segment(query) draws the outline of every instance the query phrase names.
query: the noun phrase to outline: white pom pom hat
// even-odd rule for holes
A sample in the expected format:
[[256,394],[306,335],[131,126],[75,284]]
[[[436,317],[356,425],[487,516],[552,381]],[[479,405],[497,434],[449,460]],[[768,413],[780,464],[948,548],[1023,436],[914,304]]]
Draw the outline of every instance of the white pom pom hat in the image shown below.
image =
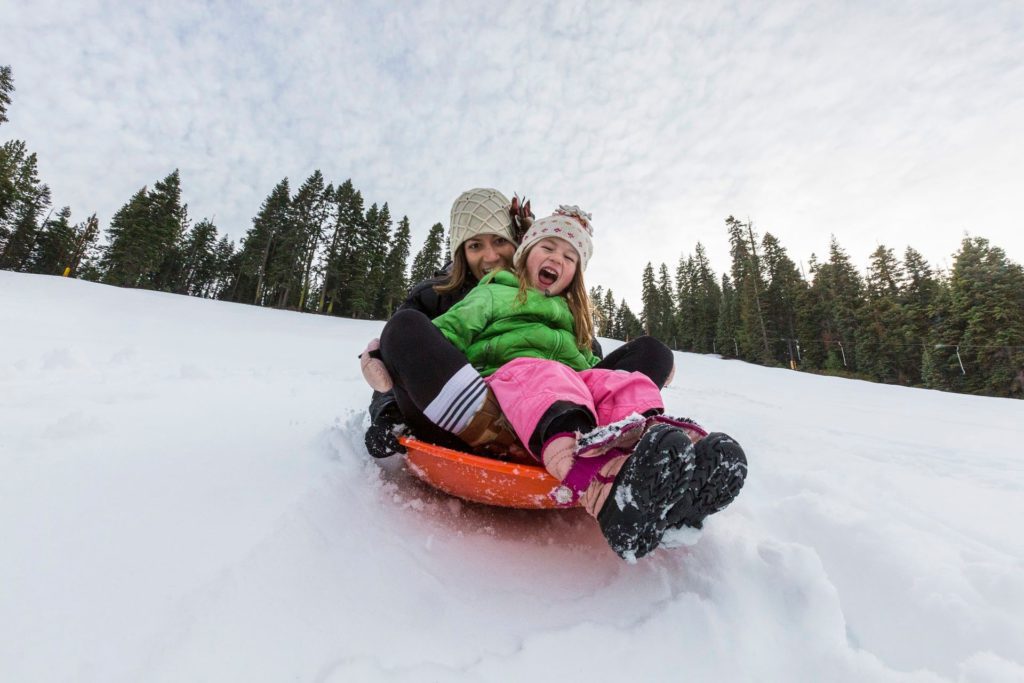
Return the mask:
[[514,264],[518,270],[522,267],[521,261],[528,247],[534,243],[548,237],[557,237],[570,243],[579,252],[581,270],[584,272],[593,253],[593,230],[591,222],[591,214],[584,212],[577,206],[561,205],[552,215],[536,220],[525,234],[514,256]]

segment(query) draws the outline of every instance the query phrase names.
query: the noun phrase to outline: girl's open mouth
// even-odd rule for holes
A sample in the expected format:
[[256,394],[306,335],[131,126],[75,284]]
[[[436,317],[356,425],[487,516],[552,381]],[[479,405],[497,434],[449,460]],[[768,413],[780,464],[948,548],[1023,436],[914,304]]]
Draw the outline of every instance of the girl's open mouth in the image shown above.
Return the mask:
[[550,268],[542,267],[538,273],[538,279],[540,284],[546,287],[550,286],[556,282],[558,278],[558,273]]

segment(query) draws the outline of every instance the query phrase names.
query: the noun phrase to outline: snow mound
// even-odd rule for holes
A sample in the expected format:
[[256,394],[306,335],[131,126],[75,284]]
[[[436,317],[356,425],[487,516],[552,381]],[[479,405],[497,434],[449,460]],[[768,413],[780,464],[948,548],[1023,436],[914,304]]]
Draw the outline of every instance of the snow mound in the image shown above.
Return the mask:
[[739,500],[697,531],[671,533],[665,548],[631,566],[614,556],[585,512],[500,510],[464,503],[424,487],[399,460],[372,462],[361,445],[369,395],[355,357],[382,324],[315,316],[0,271],[0,681],[36,681],[412,681],[557,680],[1024,681],[1024,459],[1024,403],[883,386],[752,366],[705,356],[677,354],[677,380],[664,394],[669,410],[736,437],[750,456],[750,476]]

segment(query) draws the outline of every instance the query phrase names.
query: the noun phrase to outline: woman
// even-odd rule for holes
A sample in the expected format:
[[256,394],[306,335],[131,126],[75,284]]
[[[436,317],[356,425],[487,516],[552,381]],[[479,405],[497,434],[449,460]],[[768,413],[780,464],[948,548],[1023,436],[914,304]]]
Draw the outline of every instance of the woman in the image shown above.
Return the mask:
[[[430,319],[440,316],[464,297],[489,272],[500,267],[510,271],[519,238],[529,227],[533,219],[528,202],[510,201],[496,189],[478,188],[462,193],[452,205],[450,230],[451,264],[447,272],[416,285],[387,325],[393,329],[409,323],[421,314]],[[394,391],[375,392],[369,409],[371,424],[365,435],[367,451],[375,457],[386,457],[404,450],[395,437],[403,424],[420,439],[465,451],[468,445],[439,428],[416,407],[403,388],[424,380],[416,375],[442,372],[415,339],[392,334],[392,338],[403,341],[400,352],[416,370],[392,380],[380,359],[377,340],[373,341],[361,358],[367,381],[376,389],[394,386]],[[642,372],[662,388],[671,377],[674,362],[671,351],[653,337],[641,337],[622,346],[598,364],[597,368]],[[514,435],[504,424],[495,402],[487,401],[479,409],[480,419],[475,421],[483,429],[493,429],[504,434],[493,440],[502,445],[514,440]],[[593,354],[602,357],[601,349],[595,338],[592,343]]]
[[[520,204],[517,197],[512,203],[500,191],[489,188],[477,188],[462,193],[454,202],[451,211],[450,234],[450,262],[443,272],[412,287],[407,298],[395,311],[417,311],[431,319],[440,316],[463,298],[489,272],[498,268],[510,269],[516,248],[515,231],[517,226],[530,224],[529,202]],[[365,435],[367,451],[376,458],[386,457],[403,450],[394,434],[402,423],[421,439],[455,448],[466,447],[431,423],[406,397],[400,385],[398,391],[374,392],[369,409],[371,423]],[[379,358],[376,348],[378,340],[374,340],[363,357],[364,367],[371,356]]]

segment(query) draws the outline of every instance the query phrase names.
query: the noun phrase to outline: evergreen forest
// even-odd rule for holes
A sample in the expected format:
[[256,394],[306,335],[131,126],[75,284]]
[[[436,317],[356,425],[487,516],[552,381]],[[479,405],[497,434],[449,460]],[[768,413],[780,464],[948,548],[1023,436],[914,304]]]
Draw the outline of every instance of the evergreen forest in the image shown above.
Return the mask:
[[[752,222],[727,217],[722,231],[730,246],[730,271],[716,274],[701,243],[680,257],[674,268],[648,263],[641,274],[642,306],[636,313],[608,287],[590,288],[599,335],[625,340],[650,333],[676,350],[716,354],[760,364],[902,385],[992,396],[1024,398],[1024,270],[999,248],[981,237],[965,236],[947,272],[935,269],[911,246],[901,254],[883,245],[872,251],[866,273],[859,272],[842,246],[833,238],[826,258],[812,255],[805,274],[772,233],[758,234]],[[367,319],[386,319],[404,299],[410,286],[442,269],[447,251],[444,225],[433,224],[422,247],[413,255],[408,218],[393,218],[388,202],[368,202],[350,180],[333,184],[318,169],[295,188],[286,177],[270,190],[238,245],[220,234],[211,218],[193,219],[183,198],[182,179],[177,169],[135,192],[102,229],[95,214],[76,222],[69,206],[56,208],[47,185],[39,178],[37,158],[22,140],[10,140],[0,145],[0,269],[72,277],[124,287],[140,288],[311,313]],[[10,66],[0,66],[0,128],[5,121],[15,87]]]

